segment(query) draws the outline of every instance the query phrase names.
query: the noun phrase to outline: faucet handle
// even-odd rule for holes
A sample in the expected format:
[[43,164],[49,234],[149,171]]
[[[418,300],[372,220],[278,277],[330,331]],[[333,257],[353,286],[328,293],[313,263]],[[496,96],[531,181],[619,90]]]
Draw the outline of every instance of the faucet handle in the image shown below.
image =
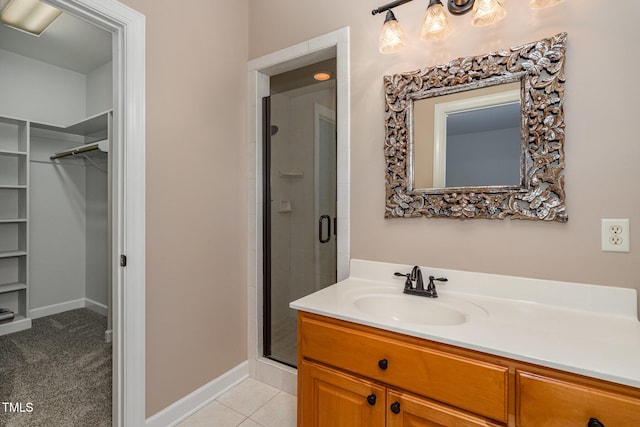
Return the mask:
[[399,276],[406,277],[405,284],[405,289],[412,289],[413,287],[411,276],[411,273],[404,274],[406,273],[395,272],[394,274],[395,276]]
[[437,298],[438,296],[434,280],[437,281],[444,282],[448,281],[448,279],[443,277],[437,278],[434,276],[429,276],[429,282],[427,286],[426,292],[433,298]]

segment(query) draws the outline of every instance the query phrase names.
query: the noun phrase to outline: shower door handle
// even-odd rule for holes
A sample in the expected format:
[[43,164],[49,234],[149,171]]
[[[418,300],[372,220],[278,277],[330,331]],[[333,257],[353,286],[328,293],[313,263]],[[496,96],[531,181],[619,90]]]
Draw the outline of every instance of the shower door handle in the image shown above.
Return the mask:
[[[319,242],[322,243],[326,243],[330,241],[331,239],[331,219],[329,215],[321,215],[319,219],[318,228],[318,234]],[[327,221],[328,228],[327,231],[326,238],[323,238],[323,225],[325,218]]]

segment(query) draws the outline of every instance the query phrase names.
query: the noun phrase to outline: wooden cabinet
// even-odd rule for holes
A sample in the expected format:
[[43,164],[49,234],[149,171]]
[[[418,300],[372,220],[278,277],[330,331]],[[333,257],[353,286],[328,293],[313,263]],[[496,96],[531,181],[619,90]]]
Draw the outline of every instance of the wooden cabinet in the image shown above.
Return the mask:
[[560,427],[569,426],[587,426],[590,419],[595,419],[606,427],[635,427],[640,426],[640,399],[583,384],[518,370],[516,374],[517,400],[517,426],[532,426]]
[[394,427],[476,427],[501,426],[502,424],[492,422],[484,418],[479,417],[448,406],[401,391],[389,390],[387,393],[387,427]]
[[[615,384],[465,349],[307,313],[299,312],[298,427],[348,426],[433,427],[501,426],[536,427],[568,426],[587,427],[591,417],[597,419],[606,427],[640,426],[640,389]],[[375,404],[371,403],[371,395],[375,395]]]
[[307,426],[323,426],[346,427],[363,426],[384,427],[385,405],[385,388],[372,382],[307,361],[303,361],[298,373],[304,377],[301,381],[303,393],[306,397],[303,402],[303,406],[299,414],[305,417],[297,424]]
[[374,382],[308,361],[303,361],[299,373],[305,377],[301,381],[304,388],[301,393],[306,397],[300,415],[298,426],[313,426],[352,427],[356,426],[379,427],[388,426],[392,427],[481,426],[500,426],[487,420],[411,394],[383,386]]

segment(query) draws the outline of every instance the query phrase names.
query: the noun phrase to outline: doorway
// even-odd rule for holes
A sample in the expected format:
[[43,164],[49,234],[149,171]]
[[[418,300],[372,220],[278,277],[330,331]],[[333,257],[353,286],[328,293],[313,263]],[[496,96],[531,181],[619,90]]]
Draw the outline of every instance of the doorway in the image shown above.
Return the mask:
[[264,181],[264,229],[264,356],[293,367],[297,365],[297,319],[295,310],[288,308],[290,302],[337,282],[337,138],[336,105],[336,59],[332,58],[270,77],[270,95],[263,99]]
[[113,425],[143,425],[145,421],[145,350],[144,346],[145,288],[145,91],[145,27],[144,16],[114,0],[50,0],[46,2],[112,34],[113,70],[113,166],[113,200],[112,206],[113,222],[111,255],[113,261],[110,267],[113,277],[112,295],[113,309]]

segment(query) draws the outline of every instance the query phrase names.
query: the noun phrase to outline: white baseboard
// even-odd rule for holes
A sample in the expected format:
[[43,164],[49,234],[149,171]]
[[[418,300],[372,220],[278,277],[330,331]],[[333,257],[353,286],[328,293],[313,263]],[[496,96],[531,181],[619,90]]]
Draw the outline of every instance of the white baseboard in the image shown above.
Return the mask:
[[245,361],[240,364],[171,405],[150,417],[146,421],[146,427],[163,427],[174,426],[183,421],[205,406],[210,403],[226,391],[245,379],[249,377],[248,361]]
[[108,316],[108,308],[106,305],[90,299],[89,298],[85,298],[85,307],[92,311],[93,311],[104,316]]
[[42,307],[29,310],[29,316],[33,319],[35,319],[79,308],[85,308],[85,301],[84,297],[79,299],[65,302]]
[[86,298],[81,298],[79,299],[65,302],[37,308],[29,310],[29,316],[33,319],[35,319],[80,308],[87,308],[95,312],[107,316],[107,306]]

